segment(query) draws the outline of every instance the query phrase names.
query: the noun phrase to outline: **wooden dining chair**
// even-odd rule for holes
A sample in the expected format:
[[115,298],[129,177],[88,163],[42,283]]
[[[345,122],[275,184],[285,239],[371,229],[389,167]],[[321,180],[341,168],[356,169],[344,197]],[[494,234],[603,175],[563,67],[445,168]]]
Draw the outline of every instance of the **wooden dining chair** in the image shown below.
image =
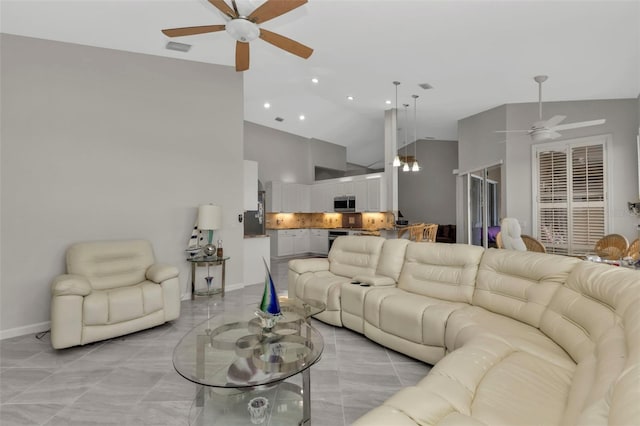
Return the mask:
[[423,241],[430,242],[436,242],[436,237],[438,228],[438,224],[432,224],[434,223],[425,225],[423,232]]
[[629,257],[636,261],[640,259],[640,239],[636,238],[629,246],[624,256],[625,257]]
[[628,239],[622,235],[618,234],[609,234],[597,241],[594,248],[595,252],[600,258],[608,260],[618,260],[624,257],[629,247]]
[[528,251],[546,253],[546,249],[545,247],[541,242],[534,238],[528,235],[522,234],[521,237],[523,240]]
[[421,224],[416,224],[411,226],[409,232],[409,240],[412,241],[419,242],[423,241],[424,236],[424,232],[426,225],[423,223],[419,223]]

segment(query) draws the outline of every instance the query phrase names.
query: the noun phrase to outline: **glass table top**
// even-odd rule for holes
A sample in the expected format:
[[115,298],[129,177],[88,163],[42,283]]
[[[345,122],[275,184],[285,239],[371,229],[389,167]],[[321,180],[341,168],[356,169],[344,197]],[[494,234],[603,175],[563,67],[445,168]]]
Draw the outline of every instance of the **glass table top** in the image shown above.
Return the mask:
[[252,387],[279,382],[308,368],[320,359],[324,344],[322,337],[318,331],[309,324],[308,317],[324,310],[324,305],[320,302],[312,303],[281,298],[282,317],[270,331],[264,331],[260,320],[255,314],[256,306],[240,309],[240,312],[225,312],[217,314],[189,331],[181,340],[174,350],[173,363],[177,372],[188,380],[202,385],[223,388],[235,388]]
[[220,262],[225,261],[230,259],[230,257],[228,256],[219,257],[214,255],[213,256],[195,255],[197,256],[188,257],[186,260],[190,262],[196,263],[213,262]]

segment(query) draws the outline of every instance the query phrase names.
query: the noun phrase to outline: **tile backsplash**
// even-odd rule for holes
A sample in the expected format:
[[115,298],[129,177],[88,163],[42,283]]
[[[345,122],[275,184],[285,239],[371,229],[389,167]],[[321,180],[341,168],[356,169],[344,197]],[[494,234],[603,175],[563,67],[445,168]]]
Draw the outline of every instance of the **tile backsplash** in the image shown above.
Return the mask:
[[374,213],[271,213],[266,213],[266,229],[327,228],[325,229],[338,228],[353,228],[370,230],[391,229],[394,227],[394,216],[392,212],[376,212]]

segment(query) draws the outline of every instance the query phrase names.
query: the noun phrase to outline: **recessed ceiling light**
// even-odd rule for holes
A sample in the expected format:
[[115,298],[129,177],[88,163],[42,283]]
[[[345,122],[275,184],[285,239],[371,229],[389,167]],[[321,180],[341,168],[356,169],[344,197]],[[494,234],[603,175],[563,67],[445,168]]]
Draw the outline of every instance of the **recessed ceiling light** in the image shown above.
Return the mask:
[[320,81],[316,78],[313,78],[311,79],[312,83],[316,84]]
[[391,104],[391,100],[387,100],[386,99],[385,104],[390,105]]
[[271,105],[269,104],[271,103],[265,102],[264,104],[264,108],[267,109],[269,109]]
[[354,99],[354,97],[349,95],[348,97],[347,95],[347,99],[351,101],[355,100]]
[[275,120],[275,121],[282,122],[284,121],[284,118],[280,117],[276,117]]
[[304,115],[300,115],[299,118],[299,120],[303,121],[303,119],[304,121],[306,117]]
[[425,90],[428,90],[433,89],[433,85],[432,87],[429,83],[420,83],[422,84],[418,84],[418,86]]

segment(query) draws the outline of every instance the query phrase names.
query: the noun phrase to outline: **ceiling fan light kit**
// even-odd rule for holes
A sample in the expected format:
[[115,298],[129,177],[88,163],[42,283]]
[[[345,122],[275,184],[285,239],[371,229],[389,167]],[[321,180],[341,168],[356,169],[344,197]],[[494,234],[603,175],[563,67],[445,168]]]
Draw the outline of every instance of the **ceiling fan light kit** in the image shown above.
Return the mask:
[[209,0],[210,4],[217,8],[224,16],[230,19],[225,25],[213,25],[167,29],[161,31],[168,37],[178,37],[222,31],[225,30],[236,42],[236,71],[244,71],[249,69],[249,42],[259,38],[283,50],[305,59],[309,58],[314,50],[298,42],[273,32],[260,28],[260,24],[284,14],[305,4],[309,0],[268,0],[258,7],[248,17],[239,14],[235,0],[232,0],[232,8],[223,0]]
[[547,120],[542,120],[542,85],[549,77],[545,75],[536,75],[533,80],[538,84],[538,91],[539,97],[538,104],[539,120],[535,122],[529,130],[508,130],[496,131],[496,133],[527,133],[534,142],[542,142],[556,139],[563,136],[557,131],[574,129],[604,124],[607,120],[601,119],[579,122],[560,124],[567,117],[563,115],[556,115]]

